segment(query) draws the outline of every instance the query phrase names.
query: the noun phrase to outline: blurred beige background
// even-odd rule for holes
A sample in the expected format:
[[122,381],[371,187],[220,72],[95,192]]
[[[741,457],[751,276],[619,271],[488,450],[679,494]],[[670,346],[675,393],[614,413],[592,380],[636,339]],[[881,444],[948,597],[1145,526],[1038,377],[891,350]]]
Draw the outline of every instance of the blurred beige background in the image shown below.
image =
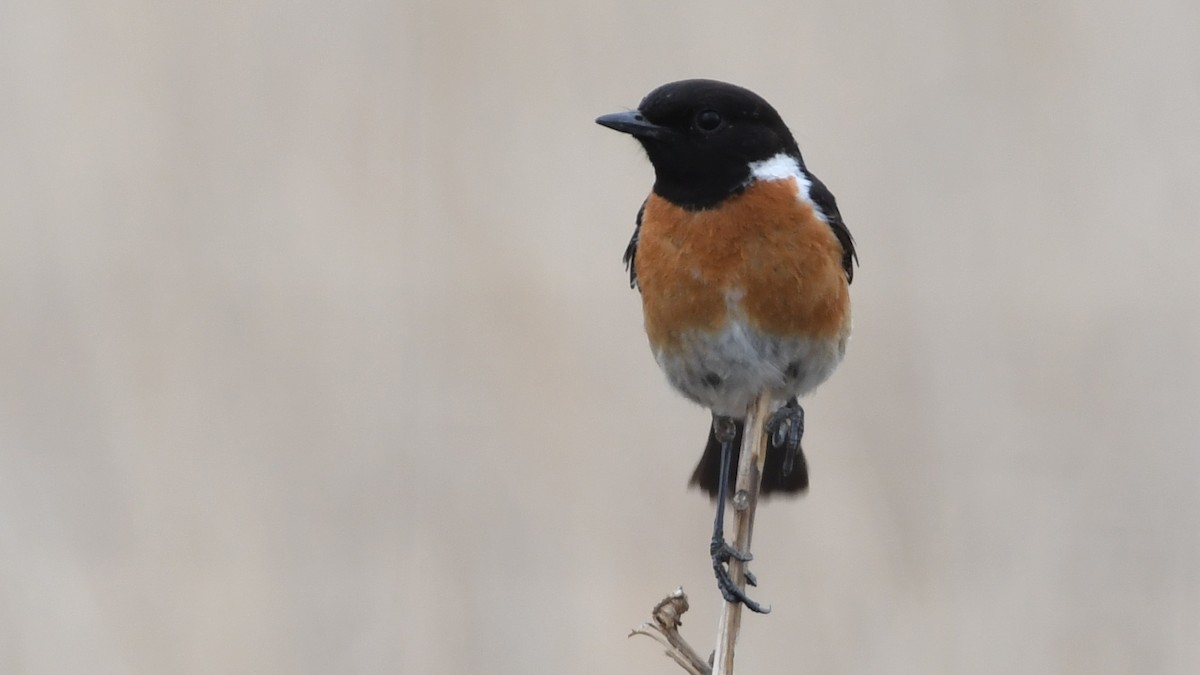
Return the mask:
[[683,488],[705,436],[708,415],[670,392],[650,357],[620,258],[652,174],[634,141],[592,125],[594,116],[634,106],[655,84],[696,75],[736,81],[767,96],[793,126],[810,165],[836,192],[861,251],[854,340],[843,368],[807,405],[812,491],[801,500],[767,503],[756,528],[758,596],[776,609],[744,623],[739,673],[1200,673],[1200,8],[1195,2],[808,3],[648,2],[47,3],[7,0],[0,12],[0,673],[680,673],[649,640],[624,638],[662,595],[681,583],[694,599],[684,631],[701,649],[712,645],[718,601],[706,553],[711,505]]

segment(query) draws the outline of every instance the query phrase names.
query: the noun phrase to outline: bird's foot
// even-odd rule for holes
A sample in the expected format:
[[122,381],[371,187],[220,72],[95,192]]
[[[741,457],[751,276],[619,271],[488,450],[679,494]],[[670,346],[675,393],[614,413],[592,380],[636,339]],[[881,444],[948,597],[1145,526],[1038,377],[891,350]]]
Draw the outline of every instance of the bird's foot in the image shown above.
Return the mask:
[[783,449],[785,453],[782,468],[783,475],[790,475],[795,467],[796,458],[801,455],[801,441],[804,430],[804,412],[797,399],[793,397],[771,415],[766,424],[766,429],[773,447]]
[[[753,612],[765,614],[770,612],[770,606],[764,606],[748,597],[733,579],[728,566],[731,560],[737,560],[743,563],[747,563],[753,559],[752,554],[740,551],[720,538],[713,538],[710,548],[714,571],[718,587],[727,602],[740,602]],[[746,584],[753,587],[757,587],[757,578],[748,570],[743,570]]]

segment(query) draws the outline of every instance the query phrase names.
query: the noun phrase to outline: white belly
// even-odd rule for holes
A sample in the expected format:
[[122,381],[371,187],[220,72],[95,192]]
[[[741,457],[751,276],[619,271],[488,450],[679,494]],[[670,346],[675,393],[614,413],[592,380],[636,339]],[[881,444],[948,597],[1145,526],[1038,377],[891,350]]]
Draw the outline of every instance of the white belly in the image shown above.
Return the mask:
[[716,414],[742,418],[753,401],[763,392],[768,392],[779,401],[806,394],[829,378],[844,356],[846,338],[814,339],[782,337],[762,333],[741,321],[732,321],[720,332],[691,331],[683,335],[679,347],[671,350],[655,350],[654,355],[672,385],[690,399],[710,409]]

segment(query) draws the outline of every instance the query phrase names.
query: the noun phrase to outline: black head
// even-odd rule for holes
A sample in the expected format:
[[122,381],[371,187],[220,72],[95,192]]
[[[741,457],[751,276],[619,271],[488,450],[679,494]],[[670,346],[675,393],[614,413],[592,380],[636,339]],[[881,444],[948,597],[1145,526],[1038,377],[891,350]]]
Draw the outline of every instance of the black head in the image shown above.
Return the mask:
[[656,171],[655,192],[673,203],[692,209],[708,208],[742,189],[750,177],[749,163],[768,159],[782,152],[792,155],[803,165],[796,142],[776,111],[763,98],[744,88],[714,80],[694,79],[665,84],[650,92],[635,111],[606,115],[595,120],[599,124],[632,135],[643,145]]

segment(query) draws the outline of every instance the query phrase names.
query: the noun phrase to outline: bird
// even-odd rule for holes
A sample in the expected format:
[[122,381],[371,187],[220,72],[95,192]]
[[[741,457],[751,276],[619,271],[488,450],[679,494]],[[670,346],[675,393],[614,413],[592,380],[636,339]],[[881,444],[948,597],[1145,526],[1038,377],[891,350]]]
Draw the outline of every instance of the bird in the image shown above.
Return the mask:
[[[808,469],[801,445],[805,415],[798,399],[826,381],[843,360],[851,330],[850,287],[858,260],[854,241],[831,191],[808,169],[795,139],[775,108],[750,89],[711,79],[688,79],[663,84],[645,96],[636,109],[603,115],[594,120],[601,126],[630,135],[640,143],[654,171],[653,187],[637,212],[633,235],[623,255],[631,287],[641,292],[645,329],[653,355],[673,389],[712,412],[712,421],[703,455],[690,481],[716,500],[716,509],[710,553],[717,584],[725,600],[764,614],[770,610],[753,600],[730,578],[730,559],[751,560],[724,539],[724,506],[731,496],[748,409],[762,394],[770,394],[772,412],[766,424],[767,446],[760,493],[796,494],[808,488]],[[747,584],[758,585],[755,577],[747,572]]]

